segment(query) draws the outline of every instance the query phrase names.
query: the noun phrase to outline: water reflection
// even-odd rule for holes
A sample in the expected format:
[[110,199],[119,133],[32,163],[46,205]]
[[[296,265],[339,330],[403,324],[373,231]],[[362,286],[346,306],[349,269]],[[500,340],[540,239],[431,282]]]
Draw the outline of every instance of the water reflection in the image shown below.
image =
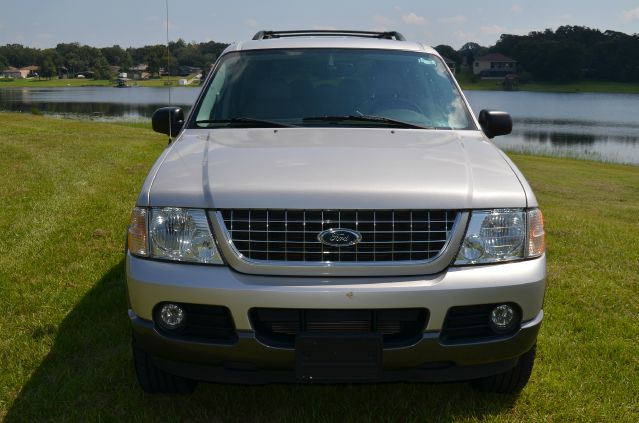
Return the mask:
[[574,157],[633,164],[639,164],[639,124],[636,119],[639,114],[639,95],[617,94],[569,94],[514,92],[482,92],[475,91],[466,93],[473,108],[477,112],[484,108],[509,111],[513,118],[513,134],[495,138],[495,143],[502,148],[509,150],[537,154]]
[[[538,154],[578,157],[624,163],[639,164],[639,95],[627,94],[566,94],[519,92],[493,92],[471,91],[465,92],[475,112],[485,108],[508,111],[513,117],[514,125],[512,134],[494,139],[497,145],[507,150]],[[27,113],[34,109],[57,116],[103,120],[148,120],[155,109],[169,104],[169,91],[165,88],[140,87],[121,89],[110,87],[63,87],[59,88],[0,88],[0,109]],[[199,88],[180,87],[171,90],[171,103],[183,107],[187,112],[199,93]]]
[[595,143],[596,137],[590,134],[578,134],[566,132],[554,132],[532,131],[526,131],[522,133],[522,135],[526,142],[535,142],[543,144],[549,142],[554,146],[567,146],[577,144],[590,145]]
[[552,121],[537,120],[525,122],[515,121],[513,133],[507,136],[495,138],[495,143],[502,148],[512,151],[559,156],[564,156],[633,164],[639,164],[639,129],[633,124],[626,125],[620,124],[614,124],[573,121],[562,121],[559,125]]
[[37,110],[39,112],[61,116],[74,117],[88,117],[131,121],[144,120],[148,119],[156,108],[161,107],[161,105],[120,104],[114,103],[84,103],[62,102],[44,102],[37,101],[25,103],[14,102],[3,105],[2,109],[15,112],[29,112]]
[[[169,105],[169,93],[167,88],[134,87],[128,88],[98,87],[62,87],[60,88],[10,88],[0,89],[0,110],[20,112],[30,112],[35,109],[43,113],[66,117],[99,119],[104,120],[148,120],[156,108]],[[199,88],[190,88],[182,87],[171,90],[171,104],[182,106],[187,112],[199,92]]]

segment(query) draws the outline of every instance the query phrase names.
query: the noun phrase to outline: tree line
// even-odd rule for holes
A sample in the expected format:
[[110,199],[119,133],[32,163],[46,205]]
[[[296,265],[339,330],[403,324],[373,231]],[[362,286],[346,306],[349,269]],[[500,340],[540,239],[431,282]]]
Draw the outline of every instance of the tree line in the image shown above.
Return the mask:
[[34,65],[40,66],[39,76],[49,78],[58,75],[63,70],[70,75],[89,71],[94,73],[95,79],[110,79],[115,76],[112,67],[118,67],[120,72],[125,72],[139,64],[149,65],[147,71],[153,74],[159,74],[161,68],[167,69],[173,74],[181,66],[208,68],[228,45],[216,42],[188,43],[181,39],[169,43],[170,56],[167,56],[167,45],[149,45],[137,48],[131,47],[125,49],[117,45],[110,47],[98,48],[76,43],[60,43],[55,48],[41,49],[28,47],[18,44],[8,44],[0,47],[0,71],[10,66],[18,68]]
[[[501,53],[518,61],[517,70],[521,77],[542,81],[571,81],[582,78],[611,81],[630,82],[639,82],[639,34],[630,35],[610,30],[604,31],[581,26],[561,26],[555,30],[535,31],[525,35],[503,34],[494,46],[484,47],[470,41],[457,50],[447,45],[436,46],[439,53],[456,62],[459,67],[472,66],[475,59],[489,53]],[[97,79],[108,79],[114,77],[112,67],[116,66],[125,71],[138,64],[146,64],[151,74],[159,74],[161,68],[167,68],[167,50],[165,45],[123,48],[117,45],[111,47],[97,48],[76,43],[61,43],[54,48],[40,49],[26,47],[19,44],[8,44],[0,47],[0,70],[10,66],[18,68],[36,64],[40,67],[40,76],[49,77],[57,75],[62,68],[72,75],[82,72],[92,71]],[[168,71],[174,73],[179,66],[207,68],[212,64],[227,45],[219,42],[188,43],[180,39],[169,44]]]
[[503,34],[494,46],[483,47],[475,43],[467,43],[458,50],[446,45],[436,46],[437,51],[455,62],[459,67],[472,66],[475,59],[490,53],[501,53],[517,61],[517,68],[520,75],[534,80],[563,82],[584,79],[625,82],[639,82],[639,34],[630,35],[610,30],[604,31],[581,26],[561,26],[554,31],[549,29],[531,32],[527,35],[517,35]]

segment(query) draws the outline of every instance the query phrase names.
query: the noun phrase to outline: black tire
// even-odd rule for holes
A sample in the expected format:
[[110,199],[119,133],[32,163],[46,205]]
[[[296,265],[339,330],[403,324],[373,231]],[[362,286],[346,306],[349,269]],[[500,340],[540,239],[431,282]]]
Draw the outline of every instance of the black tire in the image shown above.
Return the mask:
[[133,356],[135,369],[138,381],[144,391],[150,394],[188,394],[193,392],[197,384],[195,381],[187,379],[167,373],[156,366],[152,361],[151,355],[133,345]]
[[509,393],[514,394],[520,392],[525,386],[529,380],[531,375],[535,359],[536,351],[536,344],[527,352],[520,356],[517,365],[511,369],[503,373],[478,379],[471,381],[471,385],[477,390],[482,392],[497,393]]

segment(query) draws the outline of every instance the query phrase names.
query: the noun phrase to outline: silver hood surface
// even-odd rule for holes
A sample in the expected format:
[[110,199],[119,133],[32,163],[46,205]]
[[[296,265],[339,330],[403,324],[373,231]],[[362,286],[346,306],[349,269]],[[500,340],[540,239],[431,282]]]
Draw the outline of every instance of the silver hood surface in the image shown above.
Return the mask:
[[519,207],[527,207],[526,193],[511,162],[478,131],[417,130],[401,129],[323,128],[235,129],[187,130],[158,160],[140,196],[138,205],[218,208],[303,209],[463,209]]

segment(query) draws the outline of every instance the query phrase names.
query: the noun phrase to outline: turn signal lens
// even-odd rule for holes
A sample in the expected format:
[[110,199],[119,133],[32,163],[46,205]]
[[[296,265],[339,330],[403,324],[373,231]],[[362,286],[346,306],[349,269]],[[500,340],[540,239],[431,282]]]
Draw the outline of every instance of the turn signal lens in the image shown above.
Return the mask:
[[147,210],[143,208],[135,207],[132,212],[127,233],[127,241],[128,249],[132,254],[140,256],[148,256],[147,223]]
[[528,228],[529,232],[528,239],[528,257],[537,257],[542,255],[545,250],[545,235],[542,212],[538,209],[533,209],[528,211]]

